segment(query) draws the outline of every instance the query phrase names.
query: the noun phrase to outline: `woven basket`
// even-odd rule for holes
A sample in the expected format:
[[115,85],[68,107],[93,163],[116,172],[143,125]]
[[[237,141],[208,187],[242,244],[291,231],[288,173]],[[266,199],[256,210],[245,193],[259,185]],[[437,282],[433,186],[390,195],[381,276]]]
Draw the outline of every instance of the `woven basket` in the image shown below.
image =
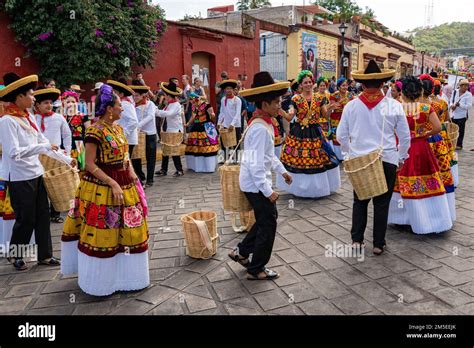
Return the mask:
[[446,122],[446,130],[450,141],[454,149],[455,148],[456,148],[459,135],[459,126],[456,124],[452,122]]
[[156,152],[156,161],[162,161],[163,156],[163,152],[161,148],[159,149],[157,149]]
[[68,165],[53,158],[44,154],[39,154],[39,159],[43,167],[45,172],[60,167],[68,167]]
[[[239,233],[244,232],[249,232],[255,223],[256,221],[254,213],[254,211],[252,210],[247,212],[233,213],[232,216],[232,227],[234,231]],[[239,216],[240,222],[240,226],[237,226],[237,215]]]
[[162,156],[184,156],[185,154],[186,145],[182,144],[176,146],[172,146],[162,145]]
[[77,188],[80,182],[79,175],[76,170],[68,166],[62,166],[46,171],[43,177],[46,189],[49,197],[56,211],[61,212],[68,212],[75,197]]
[[[217,214],[212,211],[199,211],[183,215],[181,218],[186,242],[186,254],[191,257],[201,259],[208,259],[217,253],[217,242],[218,238],[217,229]],[[207,239],[208,245],[206,246],[206,241]]]
[[344,168],[344,172],[348,175],[350,180],[359,200],[366,200],[386,193],[388,189],[382,163],[380,151],[375,151],[366,155],[353,158],[343,162]]
[[140,132],[138,136],[138,144],[134,147],[131,159],[141,159],[142,163],[146,163],[146,135],[144,132]]
[[229,132],[229,129],[221,129],[220,131],[221,139],[223,147],[227,148],[229,147],[233,147],[237,145],[237,142],[236,131],[234,127],[233,130]]
[[239,179],[240,169],[240,165],[231,165],[225,164],[219,168],[220,176],[223,205],[225,211],[234,212],[247,212],[253,209],[252,208],[245,195],[240,189]]

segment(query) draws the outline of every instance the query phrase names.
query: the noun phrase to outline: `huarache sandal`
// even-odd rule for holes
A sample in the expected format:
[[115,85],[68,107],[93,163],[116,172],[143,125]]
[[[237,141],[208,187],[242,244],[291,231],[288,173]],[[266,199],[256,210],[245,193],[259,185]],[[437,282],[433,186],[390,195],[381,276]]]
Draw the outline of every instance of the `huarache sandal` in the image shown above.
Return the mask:
[[156,174],[154,175],[159,176],[166,176],[167,174],[168,173],[163,170],[161,170],[154,173]]
[[232,260],[238,263],[244,267],[245,268],[247,268],[249,266],[250,262],[248,258],[249,257],[244,257],[238,254],[238,248],[234,248],[228,255]]
[[380,247],[374,247],[373,252],[374,255],[379,256],[384,252],[384,247],[378,248]]
[[55,266],[59,266],[61,264],[59,259],[58,259],[54,257],[49,258],[51,259],[47,259],[39,261],[38,262],[37,264],[40,265]]
[[63,223],[64,221],[65,220],[61,217],[59,216],[57,217],[51,217],[50,220],[51,222],[56,223]]
[[28,267],[23,259],[19,259],[7,258],[8,262],[10,262],[16,270],[20,271],[27,270]]
[[276,272],[269,269],[265,269],[264,271],[256,275],[254,274],[247,273],[247,279],[250,280],[271,280],[279,278],[279,274]]

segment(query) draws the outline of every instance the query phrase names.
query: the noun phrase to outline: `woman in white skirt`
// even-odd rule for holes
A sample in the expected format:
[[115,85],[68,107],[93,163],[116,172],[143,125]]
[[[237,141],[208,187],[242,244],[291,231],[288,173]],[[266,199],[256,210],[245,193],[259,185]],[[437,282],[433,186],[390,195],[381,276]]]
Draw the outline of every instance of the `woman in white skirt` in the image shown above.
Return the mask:
[[281,178],[277,176],[277,187],[298,197],[315,198],[327,196],[337,191],[341,185],[339,167],[339,162],[327,139],[324,135],[320,124],[322,117],[326,112],[325,99],[321,100],[313,92],[313,77],[311,72],[302,70],[297,79],[303,89],[303,93],[293,96],[292,101],[293,108],[289,112],[296,114],[296,124],[291,129],[286,139],[281,152],[280,160],[293,178],[293,182],[290,186]]
[[80,183],[73,206],[69,211],[64,227],[61,246],[62,255],[61,274],[78,273],[78,285],[85,293],[96,296],[106,296],[118,291],[130,291],[144,289],[150,284],[148,262],[148,246],[147,207],[142,188],[129,160],[128,143],[122,128],[115,121],[119,119],[122,111],[119,97],[113,93],[111,86],[104,83],[96,100],[95,114],[101,118],[88,129],[85,136],[86,152],[86,172]]
[[411,144],[408,158],[398,173],[394,191],[390,204],[388,223],[400,225],[409,225],[414,233],[418,234],[439,233],[449,230],[453,224],[446,192],[440,172],[438,162],[428,142],[429,137],[440,132],[441,124],[433,108],[428,104],[416,102],[422,94],[422,82],[416,78],[411,76],[402,80],[403,105],[406,112],[411,134]]
[[217,164],[217,154],[220,148],[217,130],[213,122],[215,119],[215,115],[211,105],[207,103],[205,99],[193,92],[189,95],[192,107],[192,116],[186,125],[186,130],[191,124],[191,128],[187,138],[185,154],[188,169],[198,172],[211,173],[215,172]]

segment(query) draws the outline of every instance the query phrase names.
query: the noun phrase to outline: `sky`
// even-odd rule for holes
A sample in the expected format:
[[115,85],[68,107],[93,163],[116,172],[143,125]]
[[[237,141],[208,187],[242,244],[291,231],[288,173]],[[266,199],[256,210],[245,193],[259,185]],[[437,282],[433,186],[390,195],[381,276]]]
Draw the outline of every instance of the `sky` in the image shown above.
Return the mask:
[[[411,29],[425,25],[425,8],[430,0],[356,0],[356,3],[363,8],[367,6],[373,9],[379,21],[392,30],[399,32],[404,32]],[[166,11],[167,19],[174,20],[182,19],[186,14],[193,15],[200,15],[206,18],[207,9],[218,6],[236,4],[237,0],[155,0],[154,2],[160,4]],[[454,21],[473,22],[474,4],[474,0],[433,0],[434,4],[433,11],[433,24],[436,25]],[[271,0],[272,6],[289,5],[298,5],[309,4],[311,0]]]

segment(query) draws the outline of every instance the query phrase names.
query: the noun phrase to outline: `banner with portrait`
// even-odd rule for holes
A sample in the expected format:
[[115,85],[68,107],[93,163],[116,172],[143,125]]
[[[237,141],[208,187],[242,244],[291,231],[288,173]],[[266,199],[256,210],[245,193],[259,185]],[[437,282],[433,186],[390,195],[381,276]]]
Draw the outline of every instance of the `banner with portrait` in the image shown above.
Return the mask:
[[315,78],[317,75],[317,36],[314,34],[302,32],[302,70],[308,70],[312,72]]

